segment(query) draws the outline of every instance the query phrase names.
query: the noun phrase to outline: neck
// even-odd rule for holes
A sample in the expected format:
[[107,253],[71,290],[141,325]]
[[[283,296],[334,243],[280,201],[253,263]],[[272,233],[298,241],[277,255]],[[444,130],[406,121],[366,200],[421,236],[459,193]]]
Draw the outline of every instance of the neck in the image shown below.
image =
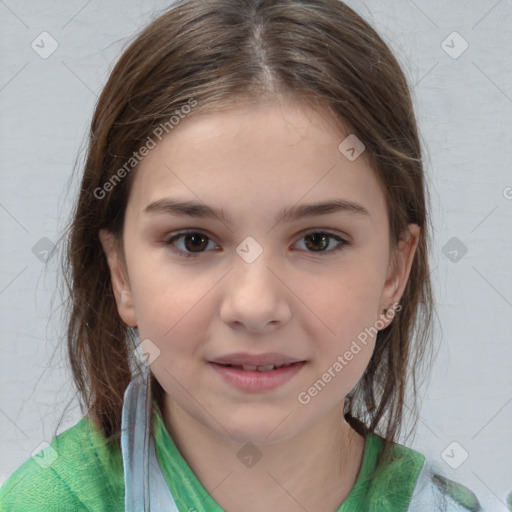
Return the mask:
[[263,510],[278,510],[284,512],[303,512],[309,510],[336,511],[352,489],[360,469],[364,448],[364,438],[352,429],[343,418],[342,403],[312,426],[285,440],[271,444],[253,446],[231,440],[192,418],[176,405],[166,402],[163,414],[164,422],[177,447],[203,486],[223,509],[232,512],[259,512]]

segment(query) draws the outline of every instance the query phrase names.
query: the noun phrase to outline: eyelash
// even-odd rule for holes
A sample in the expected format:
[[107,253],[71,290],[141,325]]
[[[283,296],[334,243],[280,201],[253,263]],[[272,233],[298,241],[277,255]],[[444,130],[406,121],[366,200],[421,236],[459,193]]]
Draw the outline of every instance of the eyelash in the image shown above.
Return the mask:
[[[197,230],[191,230],[187,231],[183,231],[175,234],[171,237],[165,240],[164,243],[169,246],[171,250],[179,256],[188,258],[192,257],[196,257],[208,251],[203,251],[195,253],[186,252],[176,248],[174,245],[175,241],[182,238],[187,235],[198,234],[206,237],[209,241],[213,241],[209,236],[202,232]],[[329,238],[334,239],[340,243],[333,249],[321,251],[306,251],[312,254],[331,254],[339,251],[350,245],[350,242],[349,242],[335,234],[328,231],[317,230],[307,232],[302,235],[301,239],[309,235],[318,234],[327,235]]]

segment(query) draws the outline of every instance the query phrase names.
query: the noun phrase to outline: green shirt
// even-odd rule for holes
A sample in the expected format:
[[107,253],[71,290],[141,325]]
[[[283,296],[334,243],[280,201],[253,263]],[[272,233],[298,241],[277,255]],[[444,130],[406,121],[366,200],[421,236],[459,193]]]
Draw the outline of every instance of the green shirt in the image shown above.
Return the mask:
[[[13,473],[0,490],[0,512],[23,511],[65,511],[124,512],[124,479],[122,454],[120,448],[109,446],[90,419],[86,415],[76,425],[57,436],[41,454],[29,459]],[[362,463],[355,485],[337,512],[373,511],[384,512],[402,512],[406,511],[425,459],[420,453],[398,444],[393,447],[393,460],[377,480],[371,475],[382,447],[382,438],[370,434],[366,439]],[[181,454],[167,431],[159,410],[155,408],[154,424],[156,449],[163,475],[173,495],[180,512],[188,512],[194,509],[198,512],[223,512],[223,510],[207,492]]]

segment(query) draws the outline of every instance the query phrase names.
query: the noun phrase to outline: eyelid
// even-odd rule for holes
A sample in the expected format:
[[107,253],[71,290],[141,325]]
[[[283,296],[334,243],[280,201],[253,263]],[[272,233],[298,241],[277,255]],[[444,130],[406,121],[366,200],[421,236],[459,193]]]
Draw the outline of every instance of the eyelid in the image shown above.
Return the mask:
[[187,229],[181,230],[170,233],[164,237],[164,243],[170,243],[170,241],[174,240],[182,236],[189,234],[200,234],[205,236],[211,241],[215,243],[215,237],[206,230],[202,228],[189,228]]
[[308,234],[315,233],[324,233],[332,235],[334,237],[338,237],[342,239],[348,243],[349,241],[349,236],[346,234],[337,230],[328,228],[308,228],[308,229],[301,231],[299,234],[301,237]]
[[[325,233],[342,238],[349,243],[350,239],[348,234],[329,228],[309,228],[299,232],[298,235],[302,237],[308,234],[315,233]],[[188,228],[172,232],[165,236],[165,240],[169,240],[178,236],[181,235],[193,233],[197,233],[206,235],[209,239],[215,241],[215,236],[209,233],[209,231],[202,228]]]

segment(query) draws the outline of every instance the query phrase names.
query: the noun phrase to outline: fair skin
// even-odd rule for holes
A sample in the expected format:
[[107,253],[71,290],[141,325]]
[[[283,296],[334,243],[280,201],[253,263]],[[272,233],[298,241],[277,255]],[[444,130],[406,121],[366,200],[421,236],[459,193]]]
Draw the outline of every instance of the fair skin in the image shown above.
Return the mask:
[[[126,324],[138,328],[141,341],[148,338],[161,352],[150,368],[165,391],[164,421],[174,441],[205,488],[225,511],[236,512],[337,510],[357,480],[365,442],[343,419],[343,399],[362,376],[374,349],[375,337],[369,337],[365,345],[307,405],[298,401],[299,392],[307,391],[350,347],[356,336],[382,319],[381,330],[393,320],[382,312],[400,300],[409,274],[419,235],[418,225],[409,225],[410,236],[391,245],[384,194],[364,154],[351,162],[337,148],[350,132],[342,133],[326,112],[298,102],[282,101],[187,117],[145,157],[135,176],[126,210],[122,252],[109,232],[99,232],[110,268],[119,314]],[[238,352],[257,354],[277,352],[305,362],[296,375],[275,389],[259,392],[243,391],[226,382],[208,363],[217,357]],[[274,218],[282,208],[340,198],[360,205],[368,212],[340,211],[275,223]],[[145,210],[149,204],[169,198],[194,201],[225,210],[231,218],[229,225],[216,218],[178,216],[161,209]],[[236,248],[250,235],[264,251],[250,264],[236,252]],[[253,467],[245,467],[236,454],[248,442],[255,444],[262,457]],[[184,229],[195,231],[196,240],[181,236],[172,246],[168,240]],[[331,232],[325,246],[306,234]],[[349,242],[338,252],[336,236]],[[177,255],[171,248],[194,254],[188,258]]]

